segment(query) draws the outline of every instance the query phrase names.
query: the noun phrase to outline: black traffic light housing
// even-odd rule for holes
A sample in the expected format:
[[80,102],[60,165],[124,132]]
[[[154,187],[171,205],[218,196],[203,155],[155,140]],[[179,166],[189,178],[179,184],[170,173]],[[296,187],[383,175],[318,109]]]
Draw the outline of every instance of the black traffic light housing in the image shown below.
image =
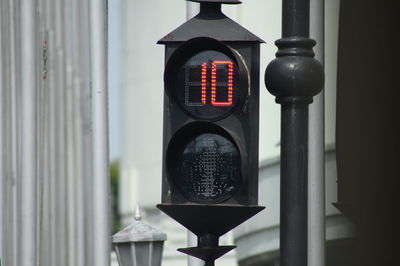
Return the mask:
[[223,247],[218,246],[218,238],[263,209],[258,203],[259,75],[259,46],[262,40],[226,16],[221,11],[221,3],[237,4],[241,1],[196,0],[200,3],[200,13],[157,42],[165,45],[164,100],[163,168],[162,185],[162,202],[157,207],[198,236],[198,246],[179,250],[185,253],[205,260],[208,265],[213,265],[214,260],[233,248],[233,246]]

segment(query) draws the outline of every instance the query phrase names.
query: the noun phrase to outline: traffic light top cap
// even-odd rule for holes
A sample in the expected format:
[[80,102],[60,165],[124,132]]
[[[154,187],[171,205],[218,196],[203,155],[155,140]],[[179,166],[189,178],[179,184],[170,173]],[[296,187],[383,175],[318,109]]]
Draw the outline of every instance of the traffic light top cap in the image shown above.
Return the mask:
[[237,0],[188,0],[186,1],[196,2],[200,2],[198,3],[205,2],[213,3],[230,4],[241,4],[241,1]]
[[230,1],[225,0],[223,1],[217,1],[203,0],[205,1],[196,0],[197,2],[201,2],[200,13],[193,18],[184,23],[173,31],[168,34],[158,41],[158,44],[164,44],[176,42],[185,42],[191,39],[199,37],[205,37],[212,38],[219,41],[226,42],[232,41],[233,42],[253,42],[264,43],[264,41],[231,19],[221,12],[221,3]]

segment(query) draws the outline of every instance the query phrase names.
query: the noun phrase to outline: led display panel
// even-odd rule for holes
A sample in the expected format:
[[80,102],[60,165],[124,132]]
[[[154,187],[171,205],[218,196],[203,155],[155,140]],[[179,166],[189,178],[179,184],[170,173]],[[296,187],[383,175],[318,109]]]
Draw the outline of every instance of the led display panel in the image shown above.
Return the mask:
[[197,53],[192,56],[178,68],[170,94],[175,102],[186,112],[196,118],[205,119],[213,119],[222,117],[231,113],[240,102],[240,88],[239,84],[238,67],[234,59],[221,52],[213,50],[206,50]]

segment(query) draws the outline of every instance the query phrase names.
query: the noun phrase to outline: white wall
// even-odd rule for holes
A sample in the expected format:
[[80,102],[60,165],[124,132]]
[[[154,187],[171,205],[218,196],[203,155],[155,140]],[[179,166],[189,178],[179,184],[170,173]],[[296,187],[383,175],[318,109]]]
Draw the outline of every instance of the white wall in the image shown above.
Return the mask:
[[155,43],[173,29],[185,21],[186,13],[186,2],[179,0],[158,0],[156,1],[122,1],[121,22],[121,49],[120,53],[121,71],[121,184],[121,194],[120,209],[123,215],[132,214],[137,202],[143,207],[154,207],[161,197],[161,169],[163,85],[164,46]]

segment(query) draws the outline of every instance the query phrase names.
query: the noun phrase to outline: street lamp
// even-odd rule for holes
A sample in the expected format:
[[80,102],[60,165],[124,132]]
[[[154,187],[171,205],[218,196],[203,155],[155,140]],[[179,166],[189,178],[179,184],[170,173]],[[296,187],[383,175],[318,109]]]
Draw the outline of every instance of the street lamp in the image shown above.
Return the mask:
[[166,234],[161,232],[142,222],[139,208],[137,207],[135,215],[135,221],[113,236],[112,239],[115,246],[118,262],[120,266],[160,266],[164,241],[166,240]]

